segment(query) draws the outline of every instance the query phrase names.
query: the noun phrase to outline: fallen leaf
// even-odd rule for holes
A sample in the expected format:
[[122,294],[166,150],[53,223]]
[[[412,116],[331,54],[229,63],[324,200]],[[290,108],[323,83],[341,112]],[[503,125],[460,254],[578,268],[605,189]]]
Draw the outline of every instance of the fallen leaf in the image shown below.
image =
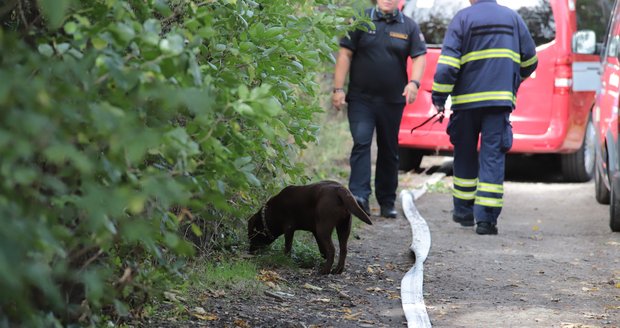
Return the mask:
[[365,291],[374,292],[381,292],[382,290],[381,288],[377,287],[370,287],[365,289],[367,290]]
[[260,273],[257,278],[260,281],[269,282],[267,281],[273,282],[277,282],[283,280],[277,272],[269,270],[261,270]]
[[346,320],[353,321],[357,321],[358,319],[357,317],[361,315],[362,313],[363,312],[359,312],[357,313],[344,315],[343,318]]
[[162,294],[164,294],[164,298],[170,301],[175,302],[179,302],[183,300],[183,298],[174,293],[166,291]]
[[226,297],[226,292],[223,290],[218,290],[212,291],[214,290],[209,290],[209,295],[214,298]]
[[275,290],[279,289],[278,284],[277,286],[274,282],[270,281],[265,282],[264,284],[272,289],[277,289]]
[[220,319],[215,315],[213,314],[208,314],[204,315],[194,313],[193,316],[199,319],[207,321],[215,321]]
[[201,315],[205,315],[207,314],[204,308],[200,307],[196,307],[192,309],[193,313]]
[[388,299],[392,300],[399,299],[400,299],[400,294],[396,292],[389,292],[388,295]]
[[245,321],[241,319],[238,319],[234,320],[234,325],[235,323],[236,327],[243,328],[250,328],[250,325]]
[[386,269],[391,271],[396,269],[396,266],[395,265],[391,263],[387,263],[385,266]]

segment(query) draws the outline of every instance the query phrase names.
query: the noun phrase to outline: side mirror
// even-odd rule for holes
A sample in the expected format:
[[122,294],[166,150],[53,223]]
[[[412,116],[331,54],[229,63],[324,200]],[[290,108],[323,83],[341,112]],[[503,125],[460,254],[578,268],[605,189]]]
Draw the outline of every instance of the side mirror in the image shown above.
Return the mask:
[[596,44],[596,33],[591,30],[581,30],[576,32],[573,36],[572,41],[572,52],[579,54],[595,54],[597,49]]

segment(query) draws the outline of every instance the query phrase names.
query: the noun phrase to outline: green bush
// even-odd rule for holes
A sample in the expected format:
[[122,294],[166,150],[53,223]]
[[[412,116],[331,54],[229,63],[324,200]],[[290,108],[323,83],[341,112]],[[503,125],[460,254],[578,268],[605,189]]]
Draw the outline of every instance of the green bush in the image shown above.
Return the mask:
[[334,36],[343,32],[353,9],[337,9],[331,0],[293,1],[210,0],[206,1],[172,0],[7,0],[0,9],[0,179],[0,325],[42,326],[51,324],[94,323],[106,316],[131,316],[154,293],[162,291],[171,274],[178,274],[185,258],[225,235],[228,230],[217,227],[239,225],[266,197],[286,184],[303,181],[303,166],[295,160],[300,150],[315,139],[317,127],[312,118],[320,109],[317,75],[333,66]]

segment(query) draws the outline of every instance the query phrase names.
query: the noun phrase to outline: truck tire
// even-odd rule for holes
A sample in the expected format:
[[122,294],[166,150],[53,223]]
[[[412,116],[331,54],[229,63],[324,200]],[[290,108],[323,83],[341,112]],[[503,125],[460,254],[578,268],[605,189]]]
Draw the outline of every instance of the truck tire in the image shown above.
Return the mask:
[[[609,189],[603,180],[604,178],[599,169],[598,168],[602,166],[596,163],[594,171],[595,189],[595,197],[598,203],[603,204],[610,204],[610,191]],[[596,160],[598,163],[600,156],[596,156]]]
[[613,232],[620,232],[620,196],[618,193],[617,189],[616,191],[612,183],[610,194],[610,207],[609,205],[610,211],[610,227]]
[[590,116],[586,128],[586,132],[581,147],[574,153],[561,155],[562,173],[566,181],[573,182],[586,182],[591,180],[594,174],[595,142],[595,129]]
[[419,169],[424,153],[423,151],[415,149],[399,147],[399,169],[406,172]]

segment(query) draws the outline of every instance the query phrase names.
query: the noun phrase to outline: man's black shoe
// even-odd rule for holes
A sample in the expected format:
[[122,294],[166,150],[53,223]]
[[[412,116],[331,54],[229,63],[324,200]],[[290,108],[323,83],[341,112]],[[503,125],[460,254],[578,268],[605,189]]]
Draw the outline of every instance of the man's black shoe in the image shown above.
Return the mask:
[[369,204],[368,200],[366,200],[360,197],[354,196],[355,199],[358,204],[363,210],[366,214],[370,216],[371,215],[370,211]]
[[453,214],[452,219],[453,217],[453,221],[461,224],[461,226],[468,227],[474,226],[474,219],[473,214],[467,215],[464,217],[459,217]]
[[395,206],[382,206],[380,211],[380,215],[383,217],[388,218],[396,218],[397,216],[397,212],[394,207]]
[[496,225],[489,222],[483,222],[485,221],[481,222],[478,222],[477,225],[476,229],[476,233],[480,235],[497,235],[498,233],[498,229],[497,231]]

